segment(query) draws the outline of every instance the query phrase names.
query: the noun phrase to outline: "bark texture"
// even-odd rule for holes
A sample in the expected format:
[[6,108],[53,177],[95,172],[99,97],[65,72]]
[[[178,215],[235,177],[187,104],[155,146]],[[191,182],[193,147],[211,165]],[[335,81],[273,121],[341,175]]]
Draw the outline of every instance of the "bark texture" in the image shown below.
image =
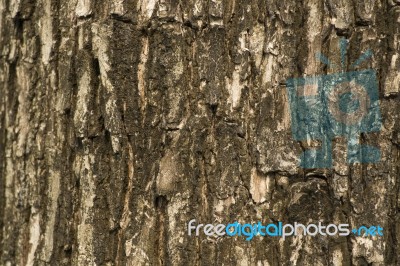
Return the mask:
[[[0,265],[345,265],[400,265],[400,100],[400,4],[398,0],[355,1],[335,0],[187,0],[0,0]],[[287,78],[329,73],[333,71],[316,60],[315,52],[323,52],[332,62],[341,62],[338,41],[343,37],[349,40],[346,62],[348,68],[366,49],[372,49],[374,56],[360,65],[358,69],[371,68],[377,70],[383,127],[381,133],[361,135],[362,141],[380,146],[383,160],[376,164],[346,164],[346,139],[334,139],[334,168],[302,171],[297,165],[304,144],[293,140],[285,84]],[[380,224],[385,230],[381,238],[327,237],[255,238],[249,243],[242,238],[188,237],[186,223],[193,218],[202,223],[256,222],[347,223],[355,226]]]

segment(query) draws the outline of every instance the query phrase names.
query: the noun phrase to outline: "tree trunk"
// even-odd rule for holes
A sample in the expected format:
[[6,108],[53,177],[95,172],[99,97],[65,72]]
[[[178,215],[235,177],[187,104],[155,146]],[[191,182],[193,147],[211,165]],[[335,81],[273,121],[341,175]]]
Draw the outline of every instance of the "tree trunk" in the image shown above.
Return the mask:
[[[323,0],[212,0],[208,1],[144,0],[112,0],[102,1],[80,0],[0,0],[0,119],[0,265],[360,265],[400,265],[400,100],[400,2],[396,0],[359,1]],[[340,38],[348,40],[344,65],[346,70],[369,48],[374,54],[356,69],[374,69],[377,74],[382,127],[380,132],[361,134],[361,141],[380,147],[381,159],[378,163],[346,163],[346,138],[338,137],[333,140],[333,168],[304,169],[299,166],[300,155],[307,144],[293,138],[286,82],[289,78],[330,74],[336,72],[316,59],[315,54],[320,52],[337,65],[341,63]],[[187,224],[192,218],[198,223],[264,222],[307,223],[347,223],[352,226],[379,225],[385,229],[382,237],[334,236],[255,237],[250,242],[241,237],[188,236]]]

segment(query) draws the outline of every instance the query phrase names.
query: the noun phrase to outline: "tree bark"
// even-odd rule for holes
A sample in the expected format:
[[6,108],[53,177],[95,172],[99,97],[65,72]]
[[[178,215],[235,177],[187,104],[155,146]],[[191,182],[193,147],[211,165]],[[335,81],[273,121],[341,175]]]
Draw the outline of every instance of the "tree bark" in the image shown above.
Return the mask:
[[[400,2],[396,0],[359,1],[325,0],[233,0],[187,1],[165,0],[113,0],[102,1],[80,0],[0,0],[0,91],[1,95],[0,124],[0,265],[380,265],[400,265],[400,97]],[[289,104],[285,83],[288,78],[334,73],[314,57],[319,51],[337,64],[341,59],[338,43],[342,37],[348,40],[346,70],[369,48],[374,56],[359,65],[359,69],[374,69],[377,73],[383,129],[377,133],[361,134],[362,141],[378,146],[382,154],[380,162],[375,164],[346,164],[346,139],[340,137],[333,140],[333,168],[305,170],[297,165],[304,143],[293,140]],[[347,223],[353,226],[380,224],[384,229],[384,236],[375,238],[349,237],[298,236],[285,238],[255,237],[251,242],[239,237],[188,236],[187,224],[192,218],[201,223],[258,222]]]

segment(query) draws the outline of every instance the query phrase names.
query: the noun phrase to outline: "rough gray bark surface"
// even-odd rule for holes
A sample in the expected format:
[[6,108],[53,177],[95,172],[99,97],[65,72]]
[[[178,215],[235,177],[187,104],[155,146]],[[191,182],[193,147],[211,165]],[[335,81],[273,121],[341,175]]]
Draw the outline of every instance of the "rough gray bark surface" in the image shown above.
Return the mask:
[[[400,82],[400,2],[396,0],[359,1],[331,0],[232,0],[228,1],[124,0],[112,1],[70,0],[0,0],[0,252],[0,265],[400,265],[400,116],[399,86]],[[335,62],[341,61],[337,43],[342,36],[349,40],[346,65],[350,66],[366,49],[371,49],[375,56],[358,67],[375,69],[378,74],[383,127],[381,133],[361,135],[362,140],[380,147],[382,155],[381,163],[347,165],[345,158],[345,140],[340,138],[334,140],[334,169],[301,170],[297,165],[303,143],[293,141],[285,85],[286,78],[333,72],[315,59],[315,52],[322,52]],[[193,218],[202,223],[274,221],[309,223],[348,223],[352,225],[382,225],[385,237],[376,238],[338,237],[292,237],[285,239],[255,237],[250,243],[241,238],[188,237],[186,223]]]

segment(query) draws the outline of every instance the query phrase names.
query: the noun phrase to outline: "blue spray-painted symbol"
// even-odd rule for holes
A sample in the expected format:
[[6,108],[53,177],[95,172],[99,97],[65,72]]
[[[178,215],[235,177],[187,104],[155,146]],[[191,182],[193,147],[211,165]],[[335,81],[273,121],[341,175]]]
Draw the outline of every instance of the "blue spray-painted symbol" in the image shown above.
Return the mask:
[[[340,43],[342,72],[325,75],[291,79],[287,80],[287,88],[291,112],[291,121],[293,138],[298,141],[315,140],[321,143],[320,147],[307,149],[300,155],[300,168],[332,168],[332,138],[339,136],[346,137],[348,144],[347,163],[353,163],[357,162],[364,163],[377,163],[380,159],[380,150],[376,147],[360,144],[359,139],[360,133],[377,132],[381,130],[381,116],[379,106],[379,98],[376,72],[371,69],[358,71],[344,72],[347,44],[347,40],[342,39]],[[372,56],[372,52],[368,49],[350,68],[354,68]],[[324,63],[332,67],[335,67],[323,54],[316,54],[317,58]]]

